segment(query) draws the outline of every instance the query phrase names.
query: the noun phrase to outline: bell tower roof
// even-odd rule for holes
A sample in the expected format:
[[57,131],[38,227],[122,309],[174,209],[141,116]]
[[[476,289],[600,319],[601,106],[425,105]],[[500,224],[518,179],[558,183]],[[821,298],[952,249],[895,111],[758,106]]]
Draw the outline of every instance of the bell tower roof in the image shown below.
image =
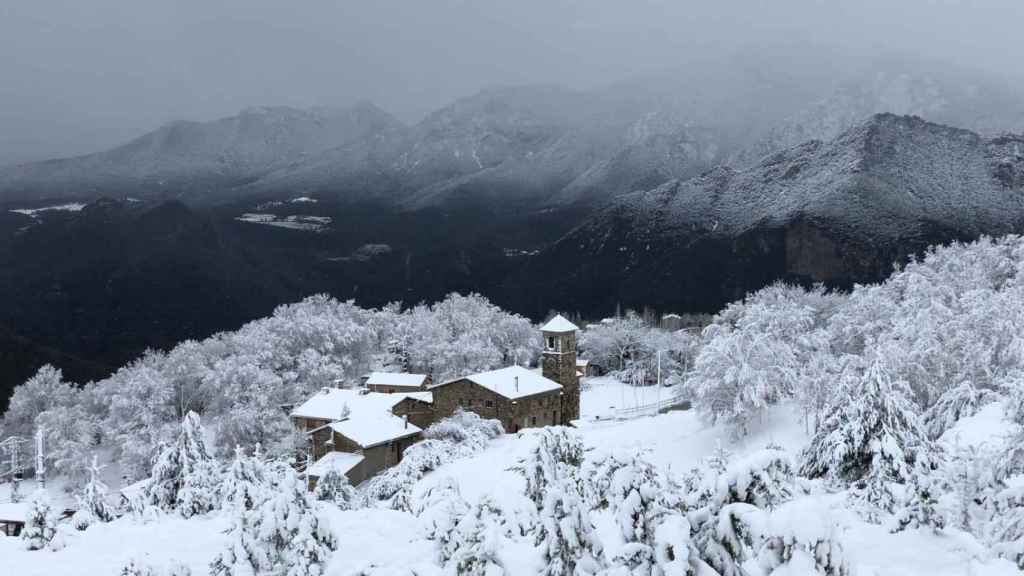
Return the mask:
[[541,327],[541,332],[560,333],[576,332],[579,328],[571,322],[561,315],[557,315]]

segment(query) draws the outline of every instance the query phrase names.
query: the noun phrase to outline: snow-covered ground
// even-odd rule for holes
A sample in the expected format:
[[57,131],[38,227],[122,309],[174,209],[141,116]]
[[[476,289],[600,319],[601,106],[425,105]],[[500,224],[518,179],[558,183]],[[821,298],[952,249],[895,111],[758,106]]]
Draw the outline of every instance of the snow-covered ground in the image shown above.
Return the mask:
[[85,207],[85,203],[67,203],[63,204],[36,208],[13,209],[9,211],[29,216],[35,217],[40,213],[48,211],[68,211],[75,212],[80,211]]
[[[681,411],[623,421],[593,420],[604,411],[657,401],[658,389],[635,390],[605,378],[596,378],[583,393],[580,433],[588,449],[644,453],[650,461],[679,476],[721,447],[739,458],[773,443],[796,457],[808,440],[801,415],[790,405],[774,407],[743,439],[736,439],[727,427],[707,425],[694,411]],[[22,576],[47,575],[116,574],[130,558],[161,568],[175,561],[187,565],[195,575],[208,573],[208,564],[226,542],[227,519],[216,512],[204,518],[185,520],[172,515],[143,520],[129,516],[79,532],[68,531],[63,550],[26,552],[20,539],[0,537],[0,573]],[[967,534],[951,529],[937,536],[929,531],[911,530],[892,535],[886,527],[865,523],[848,508],[845,493],[817,493],[800,495],[771,513],[771,521],[795,525],[824,525],[842,545],[853,576],[949,576],[1018,574],[1014,564],[997,558]],[[423,519],[407,513],[380,509],[345,511],[331,509],[326,511],[340,543],[326,572],[331,576],[348,576],[354,574],[407,575],[447,574],[435,562],[435,544],[424,538]],[[453,479],[465,501],[474,502],[484,496],[493,498],[513,523],[527,515],[533,503],[524,495],[525,479],[511,467],[533,447],[535,434],[528,432],[496,438],[483,452],[444,465],[417,482],[413,498],[440,482]],[[1013,426],[1003,418],[1001,404],[990,405],[975,416],[961,420],[942,440],[970,446],[1002,442]],[[540,565],[540,555],[529,537],[508,539],[498,553],[510,574],[535,574]],[[606,519],[594,518],[608,555],[616,550],[615,533],[604,525]],[[750,565],[751,576],[762,574],[757,566]],[[815,574],[796,570],[790,565],[788,574]],[[60,491],[55,482],[50,490]]]
[[321,216],[299,215],[278,216],[273,214],[265,213],[246,213],[234,219],[243,222],[285,228],[295,230],[319,232],[325,229],[333,220],[329,217]]

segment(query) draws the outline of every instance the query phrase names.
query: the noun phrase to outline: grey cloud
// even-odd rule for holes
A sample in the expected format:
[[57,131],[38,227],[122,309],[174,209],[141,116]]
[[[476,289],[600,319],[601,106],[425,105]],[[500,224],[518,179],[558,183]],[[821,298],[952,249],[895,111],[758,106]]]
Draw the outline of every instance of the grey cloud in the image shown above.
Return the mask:
[[131,0],[0,0],[0,164],[87,152],[116,144],[172,119],[213,119],[252,105],[343,105],[366,98],[409,122],[455,98],[492,85],[544,82],[586,88],[678,65],[694,58],[777,42],[796,41],[865,53],[895,50],[982,68],[1018,82],[1018,56],[1024,53],[1024,35],[1018,30],[1024,14],[1021,0],[862,0],[728,0],[703,2],[656,0],[379,0],[375,1],[183,0],[171,2]]

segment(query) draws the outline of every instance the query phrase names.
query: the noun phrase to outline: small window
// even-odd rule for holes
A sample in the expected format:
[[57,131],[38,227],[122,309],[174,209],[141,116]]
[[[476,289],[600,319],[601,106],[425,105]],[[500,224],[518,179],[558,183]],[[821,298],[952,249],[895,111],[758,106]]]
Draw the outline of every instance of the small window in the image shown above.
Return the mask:
[[556,345],[556,339],[550,336],[546,338],[546,345],[547,349],[552,350],[554,350]]
[[532,416],[531,419],[531,426],[536,426],[537,420],[536,416]]
[[493,400],[485,400],[485,407],[489,408],[493,408],[494,404]]

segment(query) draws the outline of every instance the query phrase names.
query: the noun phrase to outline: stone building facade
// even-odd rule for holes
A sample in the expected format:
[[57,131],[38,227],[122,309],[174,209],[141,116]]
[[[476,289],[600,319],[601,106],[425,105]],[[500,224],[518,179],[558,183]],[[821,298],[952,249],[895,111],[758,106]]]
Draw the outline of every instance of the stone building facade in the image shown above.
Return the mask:
[[500,421],[506,432],[515,433],[523,428],[556,425],[562,422],[562,411],[561,388],[548,389],[524,396],[510,392],[506,395],[474,382],[470,376],[449,382],[433,389],[435,417],[439,419],[451,416],[460,408],[473,412],[486,419],[494,419]]

